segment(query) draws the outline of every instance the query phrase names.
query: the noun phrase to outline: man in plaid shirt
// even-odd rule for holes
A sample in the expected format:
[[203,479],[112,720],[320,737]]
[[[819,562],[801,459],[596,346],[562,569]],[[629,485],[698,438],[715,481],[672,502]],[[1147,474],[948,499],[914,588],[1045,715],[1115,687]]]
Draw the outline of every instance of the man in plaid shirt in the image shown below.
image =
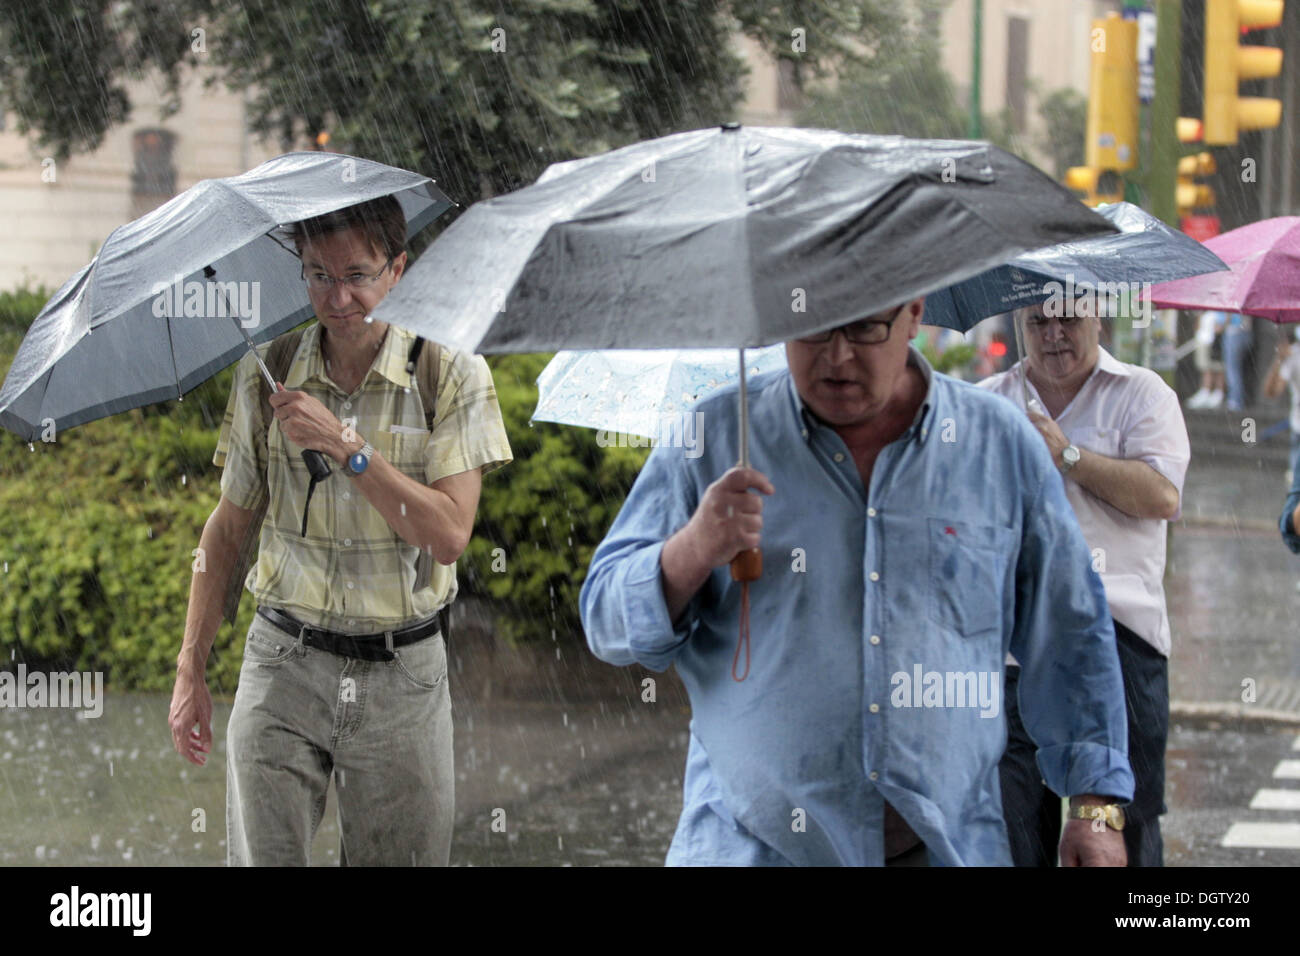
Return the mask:
[[[262,504],[267,505],[256,561],[245,582],[259,608],[246,640],[240,681],[228,728],[228,862],[232,865],[307,864],[331,775],[335,779],[345,865],[444,865],[448,862],[454,805],[452,732],[445,646],[437,615],[456,596],[455,562],[470,540],[483,475],[512,460],[491,376],[483,358],[441,347],[432,433],[427,430],[417,382],[407,366],[412,334],[366,318],[401,277],[406,264],[404,218],[397,200],[386,197],[300,223],[291,228],[318,323],[307,328],[284,380],[270,397],[274,420],[265,420],[253,355],[239,363],[214,461],[223,468],[221,497],[199,540],[207,570],[195,573],[169,720],[177,751],[200,766],[210,751],[212,702],[204,672],[240,546]],[[317,485],[306,509],[309,475],[300,453],[311,448],[334,460],[336,474]]]

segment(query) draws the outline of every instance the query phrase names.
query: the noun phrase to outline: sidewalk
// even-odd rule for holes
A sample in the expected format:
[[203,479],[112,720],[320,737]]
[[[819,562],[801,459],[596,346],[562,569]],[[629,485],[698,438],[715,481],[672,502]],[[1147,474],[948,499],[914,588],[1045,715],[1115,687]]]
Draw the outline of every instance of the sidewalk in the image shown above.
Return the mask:
[[1288,487],[1285,480],[1290,436],[1286,430],[1270,441],[1249,442],[1253,420],[1255,437],[1286,416],[1281,402],[1242,411],[1185,411],[1193,453],[1185,485],[1182,521],[1172,522],[1165,587],[1173,633],[1170,673],[1172,709],[1175,715],[1290,719],[1300,726],[1300,646],[1294,638],[1300,613],[1300,558],[1291,554],[1281,542],[1277,522]]

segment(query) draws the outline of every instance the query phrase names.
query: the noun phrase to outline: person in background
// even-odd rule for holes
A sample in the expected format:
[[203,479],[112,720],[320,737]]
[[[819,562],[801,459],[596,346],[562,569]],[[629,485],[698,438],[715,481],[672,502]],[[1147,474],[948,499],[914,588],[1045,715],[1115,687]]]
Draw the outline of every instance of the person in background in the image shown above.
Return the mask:
[[1245,367],[1252,340],[1251,318],[1233,312],[1225,316],[1225,327],[1223,333],[1223,366],[1227,387],[1226,408],[1231,411],[1240,411],[1244,408],[1246,400],[1245,381]]
[[[1283,334],[1278,337],[1276,356],[1266,376],[1264,387],[1265,396],[1272,400],[1280,396],[1284,387],[1290,387],[1290,412],[1289,421],[1291,440],[1290,446],[1289,467],[1286,478],[1289,485],[1300,467],[1300,352],[1294,348]],[[1295,331],[1295,337],[1300,341],[1300,326]]]
[[1224,364],[1222,358],[1222,330],[1226,320],[1225,313],[1207,309],[1201,313],[1196,336],[1195,365],[1201,375],[1201,388],[1186,401],[1187,408],[1195,410],[1219,408],[1224,402]]
[[[1101,321],[1081,299],[1065,315],[1048,317],[1042,304],[1018,310],[1017,318],[1024,323],[1026,358],[1014,368],[979,384],[1024,408],[1065,480],[1066,495],[1091,550],[1090,564],[1101,576],[1114,626],[1128,714],[1128,752],[1137,785],[1123,831],[1130,866],[1161,866],[1164,855],[1158,820],[1164,808],[1165,754],[1169,718],[1168,665],[1171,637],[1163,584],[1166,555],[1166,521],[1177,517],[1191,448],[1176,393],[1153,371],[1118,361],[1100,346]],[[1009,728],[1007,752],[1002,765],[1003,804],[1016,865],[1053,865],[1061,799],[1044,787],[1034,757],[1036,744],[1041,762],[1043,742],[1022,726],[1014,705],[1021,668],[1008,663],[1006,694]]]

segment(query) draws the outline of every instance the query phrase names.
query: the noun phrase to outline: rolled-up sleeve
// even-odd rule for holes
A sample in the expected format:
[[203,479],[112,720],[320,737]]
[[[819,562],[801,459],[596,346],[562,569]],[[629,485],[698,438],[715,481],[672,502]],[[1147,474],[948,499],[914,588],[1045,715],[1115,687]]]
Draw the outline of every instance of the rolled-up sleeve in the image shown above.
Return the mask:
[[1070,507],[1060,477],[1047,472],[1036,497],[1025,509],[1021,549],[1017,566],[1017,615],[1010,648],[1020,665],[1019,701],[1025,728],[1038,747],[1038,765],[1048,786],[1061,797],[1087,793],[1132,800],[1135,783],[1128,759],[1125,700],[1113,627],[1101,579],[1092,569],[1090,553]]
[[597,658],[615,665],[639,664],[656,671],[666,670],[688,638],[701,599],[698,592],[675,624],[670,620],[661,579],[660,558],[665,541],[688,522],[695,509],[697,496],[687,477],[682,456],[660,446],[651,454],[608,534],[596,550],[580,595],[580,611],[588,645]]
[[493,379],[489,368],[482,356],[443,348],[433,431],[425,450],[425,481],[431,484],[446,477],[477,469],[485,475],[509,463],[512,457]]
[[1178,511],[1172,520],[1177,520],[1181,515],[1182,490],[1190,460],[1190,442],[1177,394],[1162,382],[1145,408],[1136,415],[1135,419],[1124,431],[1121,458],[1142,460],[1171,483],[1178,493],[1179,503]]
[[212,463],[223,468],[220,485],[222,495],[235,505],[248,510],[257,510],[268,498],[267,466],[268,454],[266,427],[261,408],[256,359],[250,351],[238,363]]

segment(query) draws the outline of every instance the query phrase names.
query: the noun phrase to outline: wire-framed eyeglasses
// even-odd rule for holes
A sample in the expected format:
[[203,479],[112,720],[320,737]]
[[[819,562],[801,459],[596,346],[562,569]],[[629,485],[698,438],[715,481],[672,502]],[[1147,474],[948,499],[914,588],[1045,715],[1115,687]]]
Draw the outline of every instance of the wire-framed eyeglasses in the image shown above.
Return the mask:
[[343,277],[334,277],[326,273],[315,270],[309,274],[303,267],[302,276],[311,290],[318,292],[329,292],[335,283],[342,284],[353,290],[362,290],[368,288],[377,282],[384,272],[391,267],[393,259],[389,258],[381,269],[374,274],[355,272]]

